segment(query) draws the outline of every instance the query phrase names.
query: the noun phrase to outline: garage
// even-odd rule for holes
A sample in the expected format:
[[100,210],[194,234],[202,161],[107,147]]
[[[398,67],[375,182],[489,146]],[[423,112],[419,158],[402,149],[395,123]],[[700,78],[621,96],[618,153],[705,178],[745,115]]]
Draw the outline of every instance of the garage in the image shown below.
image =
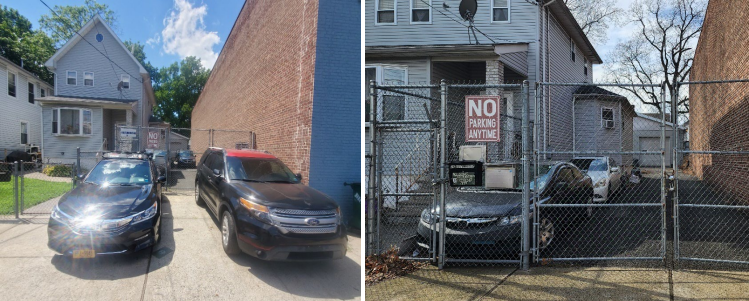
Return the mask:
[[[640,151],[647,151],[658,152],[661,148],[660,141],[660,137],[639,137],[639,141]],[[657,167],[661,166],[661,156],[657,155],[640,155],[640,162],[641,166],[648,167]],[[671,161],[671,152],[667,151],[665,157],[667,163]],[[666,137],[666,149],[670,144],[670,137]]]

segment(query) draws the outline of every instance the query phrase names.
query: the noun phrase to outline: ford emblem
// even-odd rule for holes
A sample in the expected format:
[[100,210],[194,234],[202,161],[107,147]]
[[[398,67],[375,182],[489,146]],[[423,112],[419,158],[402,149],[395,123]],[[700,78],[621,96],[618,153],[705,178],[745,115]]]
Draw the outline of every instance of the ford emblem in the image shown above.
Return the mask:
[[315,226],[319,225],[320,221],[318,219],[314,218],[307,218],[306,220],[305,218],[305,223],[310,226]]

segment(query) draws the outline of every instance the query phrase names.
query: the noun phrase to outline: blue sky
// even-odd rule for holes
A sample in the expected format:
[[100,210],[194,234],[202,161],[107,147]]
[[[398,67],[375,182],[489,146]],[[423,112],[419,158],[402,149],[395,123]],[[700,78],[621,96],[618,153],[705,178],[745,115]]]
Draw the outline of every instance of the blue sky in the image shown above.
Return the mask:
[[[214,62],[224,43],[245,0],[130,0],[126,1],[98,0],[98,2],[106,4],[115,12],[117,19],[115,30],[121,40],[129,40],[138,41],[145,45],[147,60],[157,67],[166,66],[189,55],[193,55],[203,59],[203,66],[212,67]],[[35,30],[39,28],[38,22],[42,14],[52,13],[38,0],[11,0],[2,4],[17,10],[32,22]],[[44,0],[50,7],[70,5],[80,6],[84,4],[84,0]]]

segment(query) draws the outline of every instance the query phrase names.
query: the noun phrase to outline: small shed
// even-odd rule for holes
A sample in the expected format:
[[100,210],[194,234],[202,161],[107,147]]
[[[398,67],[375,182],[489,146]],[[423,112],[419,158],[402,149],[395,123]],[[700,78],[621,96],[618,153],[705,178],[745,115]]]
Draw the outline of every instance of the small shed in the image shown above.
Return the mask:
[[[653,113],[637,113],[635,118],[633,138],[635,145],[635,150],[640,151],[657,152],[660,150],[661,124],[661,118]],[[669,122],[665,122],[665,147],[666,145],[665,159],[666,166],[671,166],[672,158],[672,150],[671,139],[673,131],[673,123]],[[641,166],[648,167],[657,167],[661,166],[661,158],[657,155],[639,155],[639,159]],[[677,140],[681,147],[688,146],[684,143],[686,134],[686,128],[677,125],[679,134]],[[671,119],[668,114],[665,119]],[[679,163],[683,158],[679,158]]]
[[172,131],[171,130],[169,138],[170,142],[169,148],[171,152],[176,152],[180,150],[188,150],[189,148],[189,144],[190,138]]
[[[626,97],[596,86],[581,86],[573,94],[573,152],[580,151],[632,152],[633,148],[633,119],[635,115],[634,107]],[[632,155],[620,155],[609,155],[619,164],[629,167],[632,163]]]

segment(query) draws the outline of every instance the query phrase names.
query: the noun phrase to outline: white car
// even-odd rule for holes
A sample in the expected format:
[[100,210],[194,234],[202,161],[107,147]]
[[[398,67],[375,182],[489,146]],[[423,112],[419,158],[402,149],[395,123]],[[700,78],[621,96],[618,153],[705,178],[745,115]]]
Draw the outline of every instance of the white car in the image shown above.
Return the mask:
[[621,167],[618,166],[612,158],[605,156],[598,157],[576,157],[570,161],[582,171],[586,173],[590,176],[594,186],[594,202],[606,202],[612,194],[622,187],[621,181],[622,173]]

